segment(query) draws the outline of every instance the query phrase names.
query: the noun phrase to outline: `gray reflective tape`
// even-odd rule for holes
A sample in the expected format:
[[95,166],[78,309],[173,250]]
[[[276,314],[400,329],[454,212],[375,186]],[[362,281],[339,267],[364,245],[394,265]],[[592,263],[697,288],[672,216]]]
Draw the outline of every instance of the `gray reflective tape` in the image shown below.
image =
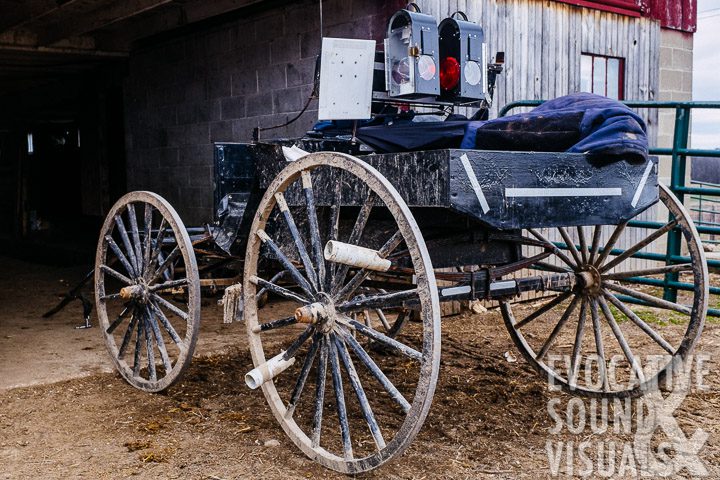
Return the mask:
[[459,287],[454,287],[442,289],[440,293],[442,297],[448,296],[452,296],[459,295],[467,293],[470,293],[472,287],[468,286],[457,286]]
[[505,188],[505,197],[586,197],[609,196],[622,196],[622,188]]
[[646,167],[636,190],[633,198],[631,204],[632,207],[636,207],[649,176],[652,169],[653,165],[652,161],[648,160]]
[[500,289],[515,288],[516,286],[516,281],[514,280],[510,280],[506,281],[494,282],[490,284],[490,291],[498,290]]
[[487,213],[490,209],[487,201],[483,193],[476,176],[473,170],[468,158],[466,154],[463,154],[460,158],[461,162],[483,211],[483,213]]

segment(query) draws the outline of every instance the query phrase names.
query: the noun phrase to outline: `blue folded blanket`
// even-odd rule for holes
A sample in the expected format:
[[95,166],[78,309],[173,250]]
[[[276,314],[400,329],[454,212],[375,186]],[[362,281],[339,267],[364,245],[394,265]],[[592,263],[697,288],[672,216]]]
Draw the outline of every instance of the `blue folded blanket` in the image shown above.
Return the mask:
[[486,121],[467,121],[407,123],[387,126],[371,126],[358,129],[357,137],[380,152],[396,152],[440,148],[470,148],[488,150],[527,151],[547,151],[585,153],[600,160],[611,161],[621,158],[628,160],[642,160],[647,158],[648,143],[645,124],[641,117],[620,102],[590,93],[578,93],[550,100],[529,112]]

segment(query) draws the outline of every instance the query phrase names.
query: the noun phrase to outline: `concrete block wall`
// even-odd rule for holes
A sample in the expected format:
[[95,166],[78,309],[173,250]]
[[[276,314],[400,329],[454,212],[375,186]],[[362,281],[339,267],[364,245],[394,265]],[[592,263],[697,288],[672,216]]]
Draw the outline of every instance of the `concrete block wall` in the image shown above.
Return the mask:
[[[198,225],[212,220],[213,176],[213,142],[237,142],[250,140],[253,128],[283,124],[298,113],[305,104],[311,91],[316,56],[320,50],[320,27],[318,1],[300,1],[287,4],[168,40],[132,52],[129,61],[129,74],[125,83],[126,141],[129,190],[144,189],[154,191],[165,197],[178,211],[186,224]],[[323,36],[383,40],[389,16],[406,2],[374,0],[324,0],[323,5]],[[312,127],[317,118],[317,102],[313,101],[302,117],[291,126],[263,133],[264,138],[298,136]]]
[[[693,34],[685,32],[662,28],[660,36],[660,76],[658,101],[692,101]],[[660,109],[658,127],[658,147],[671,148],[673,143],[675,109]],[[670,157],[660,159],[660,176],[662,181],[669,182],[671,165]],[[689,167],[687,176],[689,182]]]

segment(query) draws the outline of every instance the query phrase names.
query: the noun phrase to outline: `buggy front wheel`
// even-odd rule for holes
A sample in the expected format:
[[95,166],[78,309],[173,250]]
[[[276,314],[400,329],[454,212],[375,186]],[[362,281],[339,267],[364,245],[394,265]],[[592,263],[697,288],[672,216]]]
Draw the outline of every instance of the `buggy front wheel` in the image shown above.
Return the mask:
[[[337,153],[314,153],[290,163],[268,187],[251,228],[246,255],[243,290],[248,337],[255,370],[263,378],[257,384],[249,374],[248,384],[256,388],[260,383],[267,402],[284,431],[304,453],[326,467],[348,474],[371,470],[404,451],[421,428],[429,409],[437,380],[440,357],[440,309],[433,271],[425,244],[409,208],[392,185],[375,169],[355,157]],[[325,260],[324,249],[329,240],[377,251],[379,259],[389,257],[394,252],[402,252],[394,281],[378,288],[382,281],[371,270]],[[259,310],[255,293],[262,287],[285,299],[285,304]],[[283,286],[269,281],[272,273],[263,273],[258,265],[274,265],[289,271]],[[419,309],[422,323],[405,324],[402,309],[408,306]]]

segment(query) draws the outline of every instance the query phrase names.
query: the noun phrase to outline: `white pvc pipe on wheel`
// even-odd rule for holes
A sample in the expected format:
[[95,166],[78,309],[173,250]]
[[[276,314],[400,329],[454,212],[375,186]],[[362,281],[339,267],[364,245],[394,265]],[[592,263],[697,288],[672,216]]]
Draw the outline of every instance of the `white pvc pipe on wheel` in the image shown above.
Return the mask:
[[324,256],[326,260],[351,266],[358,268],[364,268],[370,270],[384,272],[388,271],[391,265],[391,261],[381,257],[377,251],[367,248],[332,240],[327,242],[324,251]]
[[256,389],[266,382],[272,379],[294,364],[295,358],[293,357],[287,360],[283,359],[285,352],[281,352],[281,353],[255,368],[245,375],[245,381],[248,387],[252,389]]

